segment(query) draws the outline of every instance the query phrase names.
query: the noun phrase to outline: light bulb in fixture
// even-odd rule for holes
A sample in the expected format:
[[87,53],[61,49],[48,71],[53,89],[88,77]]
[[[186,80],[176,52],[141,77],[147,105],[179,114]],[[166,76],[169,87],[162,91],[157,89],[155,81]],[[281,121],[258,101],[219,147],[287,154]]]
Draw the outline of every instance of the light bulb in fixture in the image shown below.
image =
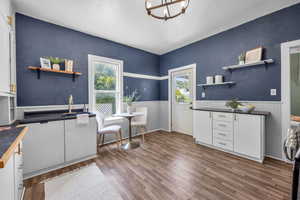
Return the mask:
[[186,6],[186,1],[182,1],[181,3],[181,7],[184,9]]
[[167,9],[165,7],[164,12],[164,16],[167,17],[168,13]]
[[147,5],[146,3],[148,9],[152,7],[152,6],[151,2],[147,1]]

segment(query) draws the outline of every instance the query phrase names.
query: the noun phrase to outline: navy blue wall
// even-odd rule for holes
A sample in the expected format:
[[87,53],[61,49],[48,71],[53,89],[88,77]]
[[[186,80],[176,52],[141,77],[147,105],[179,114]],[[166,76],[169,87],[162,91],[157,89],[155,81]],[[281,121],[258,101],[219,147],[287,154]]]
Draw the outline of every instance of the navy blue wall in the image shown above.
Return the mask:
[[[78,104],[88,103],[88,54],[90,54],[123,60],[124,62],[124,72],[128,72],[159,76],[159,56],[127,46],[103,39],[59,26],[45,22],[16,13],[16,30],[17,70],[18,106],[49,105],[58,105],[65,104],[68,96],[73,93],[75,103]],[[78,77],[74,83],[69,75],[62,75],[47,73],[42,73],[40,81],[36,78],[36,73],[27,69],[28,66],[40,66],[39,58],[45,56],[51,56],[72,59],[75,61],[75,70],[83,73],[83,75]],[[143,97],[141,100],[159,100],[159,81],[151,81],[144,79],[124,78],[124,92],[137,89]]]
[[[281,75],[280,62],[280,43],[292,40],[300,39],[300,4],[299,4],[260,18],[227,31],[221,33],[168,53],[160,57],[160,72],[161,76],[167,75],[169,69],[195,63],[197,64],[197,83],[206,83],[205,76],[211,75],[224,74],[226,81],[235,81],[236,85],[231,88],[221,87],[209,88],[205,90],[206,94],[205,100],[227,100],[236,97],[242,100],[265,101],[281,101],[280,86],[280,79]],[[237,64],[237,58],[240,53],[262,45],[266,49],[264,58],[271,58],[275,59],[276,64],[270,65],[268,69],[260,67],[236,70],[231,73],[222,70],[222,66]],[[168,100],[168,81],[161,81],[160,93],[161,100]],[[197,99],[200,100],[203,89],[198,87],[197,90]],[[277,96],[270,96],[270,89],[277,88]]]

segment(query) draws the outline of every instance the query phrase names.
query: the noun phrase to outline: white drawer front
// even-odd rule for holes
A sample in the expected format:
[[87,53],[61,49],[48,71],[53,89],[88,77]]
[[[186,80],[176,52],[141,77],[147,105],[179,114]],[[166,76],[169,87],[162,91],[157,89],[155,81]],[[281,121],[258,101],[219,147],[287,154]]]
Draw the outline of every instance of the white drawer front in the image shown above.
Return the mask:
[[233,114],[231,113],[230,113],[214,112],[213,115],[213,120],[227,121],[232,122],[234,117],[233,118]]
[[214,130],[227,131],[233,132],[233,122],[220,121],[214,120],[213,122],[213,126]]
[[214,139],[215,138],[219,138],[223,140],[232,141],[233,141],[233,132],[231,131],[225,132],[227,131],[213,130]]
[[213,144],[217,147],[224,149],[226,149],[232,151],[233,151],[233,143],[232,141],[228,141],[217,138],[214,138],[213,140]]

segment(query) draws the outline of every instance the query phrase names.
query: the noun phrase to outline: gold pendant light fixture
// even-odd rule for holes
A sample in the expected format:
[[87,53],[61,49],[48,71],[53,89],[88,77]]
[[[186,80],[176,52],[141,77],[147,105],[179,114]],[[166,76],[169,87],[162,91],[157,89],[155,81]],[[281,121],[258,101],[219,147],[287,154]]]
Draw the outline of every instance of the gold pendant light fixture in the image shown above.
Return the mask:
[[147,11],[148,15],[149,15],[157,19],[166,20],[174,18],[180,15],[184,14],[188,6],[189,6],[190,0],[161,0],[159,4],[155,5],[153,5],[155,1],[156,2],[159,0],[145,0],[145,7]]

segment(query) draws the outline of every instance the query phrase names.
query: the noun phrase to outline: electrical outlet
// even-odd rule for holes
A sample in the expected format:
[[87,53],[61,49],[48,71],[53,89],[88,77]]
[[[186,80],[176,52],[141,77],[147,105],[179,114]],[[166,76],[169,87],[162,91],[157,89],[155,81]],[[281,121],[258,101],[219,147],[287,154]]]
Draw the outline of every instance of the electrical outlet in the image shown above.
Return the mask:
[[202,92],[202,96],[201,94],[202,98],[205,98],[205,92]]
[[277,94],[277,90],[276,89],[272,89],[270,90],[271,96],[276,96]]

